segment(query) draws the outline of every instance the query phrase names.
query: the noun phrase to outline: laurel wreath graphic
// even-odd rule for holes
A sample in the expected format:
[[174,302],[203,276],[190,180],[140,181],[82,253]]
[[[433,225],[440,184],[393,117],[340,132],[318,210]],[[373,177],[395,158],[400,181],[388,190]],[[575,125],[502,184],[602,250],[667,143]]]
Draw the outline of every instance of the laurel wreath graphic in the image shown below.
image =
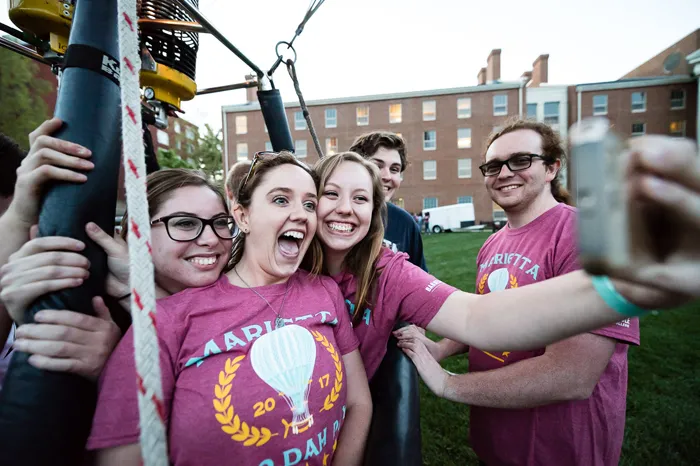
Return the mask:
[[323,407],[320,411],[324,411],[330,410],[338,399],[342,386],[343,375],[342,370],[342,365],[339,354],[336,351],[332,344],[328,341],[326,337],[315,331],[311,331],[312,334],[317,341],[319,341],[330,354],[334,362],[336,371],[334,384],[329,395],[326,396]]
[[517,280],[515,276],[511,274],[510,277],[511,277],[509,282],[510,288],[518,288],[518,284]]
[[477,290],[478,294],[484,294],[484,288],[489,275],[487,272],[481,279],[478,285]]
[[268,429],[263,427],[259,428],[252,426],[241,420],[239,416],[234,413],[234,409],[231,403],[231,394],[232,382],[241,363],[245,357],[245,354],[232,360],[230,358],[226,360],[224,370],[219,372],[218,382],[215,386],[215,398],[213,401],[214,408],[217,412],[215,416],[217,420],[221,425],[221,430],[230,435],[232,440],[239,442],[243,442],[243,446],[250,446],[254,445],[258,447],[264,445],[274,436],[279,434],[274,434]]

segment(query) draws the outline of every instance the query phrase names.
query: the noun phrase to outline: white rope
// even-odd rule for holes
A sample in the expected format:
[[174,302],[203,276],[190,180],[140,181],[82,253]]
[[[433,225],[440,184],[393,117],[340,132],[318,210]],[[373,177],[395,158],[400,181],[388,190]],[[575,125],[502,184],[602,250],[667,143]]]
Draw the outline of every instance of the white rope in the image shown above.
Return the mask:
[[139,82],[139,73],[141,66],[137,20],[137,0],[118,0],[119,39],[123,156],[129,221],[128,236],[130,267],[131,308],[139,401],[141,453],[145,466],[168,466],[166,433],[165,429],[158,340],[155,325],[156,310],[153,266],[150,242],[150,223],[146,193],[146,174],[141,115],[141,100]]

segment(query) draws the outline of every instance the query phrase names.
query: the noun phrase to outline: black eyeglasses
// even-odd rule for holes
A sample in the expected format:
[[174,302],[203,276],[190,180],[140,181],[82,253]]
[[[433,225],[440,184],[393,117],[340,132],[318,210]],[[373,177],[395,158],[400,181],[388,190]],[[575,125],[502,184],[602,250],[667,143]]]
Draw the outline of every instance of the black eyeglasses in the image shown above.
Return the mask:
[[221,239],[228,240],[234,238],[235,222],[233,217],[222,215],[207,219],[186,215],[169,215],[151,221],[151,225],[162,223],[164,224],[168,235],[173,241],[182,242],[187,242],[196,240],[202,233],[207,225],[211,227],[213,232]]
[[516,154],[504,161],[492,161],[479,166],[479,168],[484,176],[495,176],[499,175],[504,165],[512,172],[521,171],[531,167],[533,158],[538,158],[544,160],[544,156],[535,154]]

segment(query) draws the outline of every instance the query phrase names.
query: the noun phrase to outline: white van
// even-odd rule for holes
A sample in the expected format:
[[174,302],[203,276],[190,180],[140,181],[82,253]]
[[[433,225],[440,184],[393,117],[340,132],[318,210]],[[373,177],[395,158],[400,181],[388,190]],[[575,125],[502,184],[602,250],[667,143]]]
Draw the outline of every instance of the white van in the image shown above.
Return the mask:
[[433,233],[440,233],[444,231],[449,231],[457,229],[469,227],[475,224],[475,218],[474,205],[471,203],[463,203],[427,209],[422,210],[423,217],[428,213],[430,214],[429,223],[429,227]]

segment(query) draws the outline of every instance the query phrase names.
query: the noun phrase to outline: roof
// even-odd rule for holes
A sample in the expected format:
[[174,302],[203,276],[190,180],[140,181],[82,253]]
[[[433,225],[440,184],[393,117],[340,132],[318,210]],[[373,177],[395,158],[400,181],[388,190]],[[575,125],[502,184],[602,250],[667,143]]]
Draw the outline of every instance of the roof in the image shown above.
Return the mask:
[[[497,83],[475,86],[407,92],[335,98],[306,101],[307,107],[332,105],[350,103],[355,103],[403,99],[458,94],[493,91],[517,89],[521,86],[521,82],[500,82]],[[222,106],[222,113],[228,113],[254,111],[260,110],[260,106],[258,102],[227,106]],[[294,108],[300,106],[298,102],[288,102],[283,104],[285,108]]]
[[576,85],[576,92],[596,91],[622,89],[655,86],[689,83],[696,81],[694,77],[687,75],[682,75],[678,76],[666,76],[623,79],[615,81]]

